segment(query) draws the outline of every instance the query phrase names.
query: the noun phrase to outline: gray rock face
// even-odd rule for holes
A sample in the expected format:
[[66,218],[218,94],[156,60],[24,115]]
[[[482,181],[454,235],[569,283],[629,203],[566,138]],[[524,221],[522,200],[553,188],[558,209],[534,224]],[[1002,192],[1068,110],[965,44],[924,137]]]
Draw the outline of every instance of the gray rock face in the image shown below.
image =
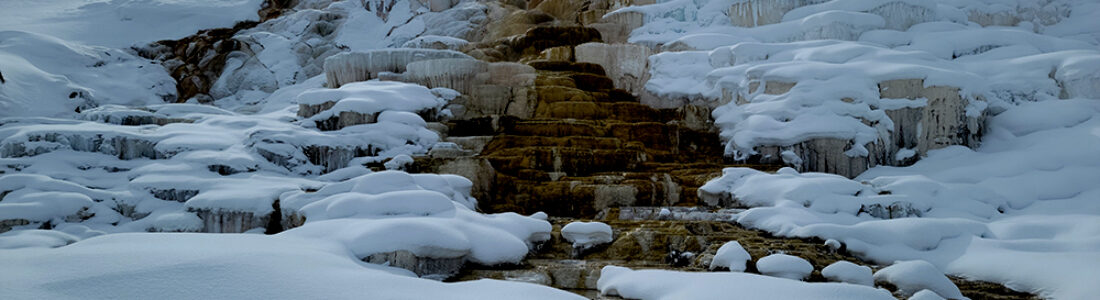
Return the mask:
[[650,49],[641,45],[627,44],[586,43],[575,47],[575,56],[577,62],[597,63],[605,69],[608,77],[612,79],[616,88],[623,89],[635,95],[641,94],[644,90],[644,84],[648,79],[648,57],[652,54]]
[[397,251],[370,255],[362,259],[364,262],[387,265],[402,268],[411,271],[421,277],[430,279],[443,280],[458,274],[462,267],[465,265],[466,257],[462,256],[453,258],[442,258],[420,257],[408,251],[402,250]]
[[270,219],[270,215],[256,215],[251,212],[227,211],[216,211],[205,209],[198,209],[193,212],[202,220],[203,224],[202,232],[211,233],[241,233],[256,228],[263,228],[267,226]]

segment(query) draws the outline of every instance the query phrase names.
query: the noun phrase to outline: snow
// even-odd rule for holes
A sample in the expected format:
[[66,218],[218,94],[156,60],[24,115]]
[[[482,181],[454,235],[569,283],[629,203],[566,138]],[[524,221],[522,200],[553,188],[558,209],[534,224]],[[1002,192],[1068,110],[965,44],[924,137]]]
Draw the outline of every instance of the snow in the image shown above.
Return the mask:
[[564,239],[572,243],[574,248],[589,248],[604,244],[609,243],[613,240],[613,236],[612,228],[607,224],[599,222],[572,222],[562,227],[561,234]]
[[963,299],[964,297],[957,287],[933,265],[925,261],[916,260],[895,263],[874,273],[874,277],[875,281],[883,281],[888,282],[898,287],[899,291],[902,295],[911,295],[922,290],[929,290],[944,298],[953,299]]
[[929,290],[922,290],[916,293],[907,299],[914,300],[946,300],[934,292]]
[[1094,99],[1070,99],[1020,103],[989,120],[990,129],[982,145],[975,150],[962,147],[949,147],[934,151],[913,166],[874,168],[852,180],[829,174],[795,172],[789,169],[771,174],[740,168],[726,169],[722,178],[709,182],[702,190],[729,192],[735,202],[754,207],[738,215],[737,220],[741,225],[766,230],[783,236],[816,237],[841,241],[848,251],[881,264],[889,264],[899,260],[926,260],[945,272],[970,278],[1005,283],[1013,288],[1057,299],[1072,299],[1097,292],[1095,287],[1082,279],[1095,275],[1094,268],[1085,266],[1100,259],[1095,243],[1098,233],[1095,201],[1100,163],[1094,153],[1100,149],[1096,131],[1100,126],[1100,107]]
[[809,262],[799,257],[783,254],[772,254],[759,259],[756,263],[757,268],[761,274],[769,276],[791,279],[796,280],[801,280],[809,276],[812,272],[814,268]]
[[12,231],[0,234],[0,249],[11,249],[37,247],[50,248],[65,246],[81,239],[58,230],[20,230],[18,231]]
[[[164,67],[134,54],[148,43],[258,18],[259,0],[199,1],[140,0],[46,1],[0,1],[0,232],[0,289],[13,298],[83,298],[90,294],[121,298],[363,298],[579,298],[572,294],[534,285],[486,280],[449,284],[414,277],[443,278],[467,264],[519,264],[535,246],[552,238],[547,214],[479,214],[470,181],[453,175],[374,172],[367,166],[401,169],[442,141],[428,123],[447,119],[446,103],[465,92],[393,82],[337,82],[326,89],[325,62],[380,52],[378,63],[345,59],[346,66],[367,68],[368,76],[402,76],[407,64],[433,55],[470,60],[456,50],[478,40],[496,7],[476,2],[385,0],[357,1],[304,0],[281,16],[237,33],[238,50],[231,52],[210,93],[214,105],[176,104],[176,85]],[[734,217],[743,226],[791,237],[817,237],[886,269],[875,274],[919,298],[959,298],[944,273],[995,282],[1052,299],[1083,299],[1096,294],[1100,255],[1100,188],[1100,133],[1100,49],[1100,6],[1088,0],[710,1],[676,0],[624,8],[610,14],[641,13],[645,23],[630,34],[633,49],[649,50],[647,91],[662,106],[700,105],[711,109],[730,157],[769,159],[792,166],[772,173],[732,167],[700,190],[705,203],[746,208]],[[598,284],[601,292],[642,299],[728,299],[730,289],[749,299],[801,298],[892,299],[888,292],[868,286],[869,268],[840,261],[821,270],[825,278],[846,283],[813,283],[735,272],[694,273],[606,267]],[[563,227],[562,236],[581,248],[611,241],[613,231],[604,223],[574,223]],[[772,255],[756,263],[763,273],[802,278],[808,262]],[[415,68],[425,85],[468,64],[420,61]],[[734,241],[721,247],[712,263],[738,267],[751,258]],[[840,175],[806,172],[827,156]],[[204,234],[195,232],[261,233],[286,230],[274,236]],[[632,63],[630,75],[643,79],[643,69]],[[963,129],[973,135],[949,142]]]
[[0,2],[0,28],[37,33],[90,45],[123,48],[169,39],[176,39],[191,35],[202,29],[229,27],[240,21],[256,21],[262,0],[194,0],[186,1],[164,0],[52,0],[48,1],[26,0],[12,0]]
[[888,291],[865,286],[836,283],[812,283],[747,273],[729,272],[704,273],[700,272],[683,272],[663,270],[632,270],[624,267],[606,266],[601,271],[601,276],[597,283],[600,293],[606,295],[617,295],[624,298],[649,300],[666,299],[727,299],[734,295],[739,299],[894,299]]
[[404,270],[367,264],[348,256],[344,248],[333,242],[282,236],[145,233],[107,235],[78,242],[68,246],[50,249],[35,248],[0,250],[0,268],[9,271],[0,276],[0,288],[8,297],[34,299],[78,299],[93,295],[128,298],[192,299],[197,298],[305,298],[352,299],[366,296],[393,299],[445,298],[450,299],[521,298],[534,299],[584,299],[574,294],[532,284],[491,280],[449,283],[416,278]]
[[726,268],[733,272],[743,272],[747,266],[747,262],[751,260],[751,257],[747,251],[736,241],[729,241],[722,245],[717,251],[710,264],[709,269],[713,270],[717,268]]
[[[927,155],[926,150],[942,147],[941,138],[924,123],[922,137],[910,141],[903,129],[919,126],[903,116],[906,107],[938,114],[923,116],[975,133],[982,132],[982,117],[1019,102],[1060,98],[1099,98],[1095,62],[1099,54],[1095,39],[1077,39],[1043,32],[1048,25],[1085,23],[1086,13],[1039,23],[1038,27],[981,27],[966,20],[967,12],[1000,12],[1004,6],[1020,6],[1020,18],[1037,15],[1026,6],[1089,12],[1087,1],[1061,1],[1057,3],[1002,3],[994,6],[964,5],[951,1],[892,1],[837,0],[820,2],[804,1],[736,2],[727,21],[712,8],[730,5],[727,1],[677,1],[619,9],[615,13],[640,12],[646,15],[645,25],[634,30],[629,41],[673,51],[651,55],[647,91],[673,106],[686,97],[692,104],[710,107],[727,146],[727,155],[740,160],[769,160],[805,170],[835,172],[852,178],[873,165],[905,166]],[[888,92],[883,84],[898,79],[920,80],[925,92],[901,92],[906,101],[897,101],[896,92]],[[933,96],[951,98],[949,108],[923,108]],[[754,25],[739,28],[737,11],[747,6]],[[813,162],[823,160],[854,160],[837,164],[838,171],[816,166]],[[976,146],[979,140],[971,139],[945,143]],[[943,113],[954,109],[965,110],[965,118]],[[959,90],[931,91],[947,87]],[[916,143],[916,147],[894,145]]]
[[120,50],[74,43],[44,35],[15,31],[0,31],[0,73],[5,81],[0,84],[0,117],[63,116],[72,118],[78,110],[92,108],[98,105],[117,104],[138,106],[156,104],[166,100],[174,100],[176,96],[175,83],[162,66]]
[[871,269],[870,267],[858,265],[854,263],[846,261],[838,261],[822,269],[821,272],[822,276],[830,281],[837,282],[842,282],[861,285],[874,286],[874,280]]
[[[307,105],[319,105],[328,102],[335,102],[332,107],[311,116],[311,120],[324,120],[338,115],[343,112],[353,112],[368,115],[373,115],[384,111],[417,112],[428,110],[440,110],[447,100],[437,95],[432,90],[418,85],[389,81],[364,81],[344,85],[337,89],[311,89],[301,93],[297,97],[297,103]],[[379,115],[379,123],[388,121],[413,126],[425,126],[424,121],[414,115],[393,115],[388,120]]]

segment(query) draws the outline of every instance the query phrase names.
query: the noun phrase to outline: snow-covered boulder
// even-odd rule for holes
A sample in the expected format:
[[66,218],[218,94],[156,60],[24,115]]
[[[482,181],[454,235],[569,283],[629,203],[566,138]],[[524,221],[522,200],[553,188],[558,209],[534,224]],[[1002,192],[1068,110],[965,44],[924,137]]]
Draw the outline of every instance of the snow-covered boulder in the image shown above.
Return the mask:
[[561,234],[564,239],[572,244],[576,253],[583,253],[583,251],[601,245],[609,243],[613,240],[613,232],[611,227],[605,223],[597,222],[578,222],[569,223],[561,229]]
[[923,290],[929,290],[941,297],[948,299],[965,299],[958,287],[937,268],[929,262],[921,260],[908,261],[898,262],[874,273],[874,280],[877,282],[887,282],[896,286],[901,294],[908,296],[912,295]]
[[535,245],[550,239],[550,225],[547,221],[510,213],[486,215],[475,212],[476,202],[469,194],[472,182],[456,175],[410,174],[394,170],[369,174],[326,186],[313,193],[297,192],[283,194],[281,201],[284,210],[302,216],[306,220],[302,226],[286,231],[282,235],[310,237],[338,241],[344,244],[360,259],[367,262],[391,265],[407,269],[421,276],[442,279],[455,275],[468,262],[484,265],[510,264],[519,263]]
[[847,261],[838,261],[821,269],[821,275],[830,281],[841,282],[870,286],[874,286],[874,281],[871,268],[870,267],[858,265]]
[[783,254],[772,254],[759,259],[756,263],[756,267],[760,273],[765,275],[796,280],[801,280],[809,276],[812,272],[814,268],[809,262],[804,259],[794,256]]
[[725,268],[733,272],[743,272],[746,268],[748,263],[751,259],[750,254],[736,241],[729,241],[724,244],[718,249],[711,262],[709,269],[713,270],[721,268]]
[[[388,113],[401,123],[413,126],[425,126],[424,118],[435,119],[449,99],[443,96],[453,97],[453,92],[444,89],[434,90],[418,85],[387,81],[369,81],[349,84],[335,89],[313,89],[305,91],[297,96],[299,107],[298,115],[314,122],[320,130],[336,130],[355,125],[380,122],[383,114]],[[409,113],[421,115],[409,115]]]

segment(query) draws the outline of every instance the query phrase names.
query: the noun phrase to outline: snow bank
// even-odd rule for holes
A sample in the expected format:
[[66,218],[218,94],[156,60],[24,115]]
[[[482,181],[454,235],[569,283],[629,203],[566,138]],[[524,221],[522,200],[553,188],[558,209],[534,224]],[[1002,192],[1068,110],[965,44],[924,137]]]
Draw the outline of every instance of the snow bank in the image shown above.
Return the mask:
[[811,283],[747,273],[733,272],[683,272],[660,270],[635,270],[614,266],[607,266],[602,269],[600,278],[597,283],[600,293],[606,295],[617,295],[625,298],[650,300],[657,299],[725,299],[730,297],[733,290],[739,299],[894,299],[888,291],[871,287],[838,283]]
[[450,283],[414,278],[408,271],[358,262],[338,244],[326,241],[278,236],[144,233],[140,234],[113,234],[81,241],[68,246],[50,249],[37,248],[0,250],[0,268],[10,271],[0,275],[0,288],[10,297],[31,299],[35,298],[78,299],[93,295],[104,297],[181,299],[206,298],[306,298],[351,299],[370,297],[397,299],[445,298],[450,299],[498,299],[515,298],[538,299],[584,299],[574,294],[532,284],[490,280]]
[[726,268],[733,272],[743,272],[747,266],[747,262],[751,260],[751,257],[747,251],[736,241],[729,241],[722,245],[717,251],[708,268],[712,270],[719,268]]

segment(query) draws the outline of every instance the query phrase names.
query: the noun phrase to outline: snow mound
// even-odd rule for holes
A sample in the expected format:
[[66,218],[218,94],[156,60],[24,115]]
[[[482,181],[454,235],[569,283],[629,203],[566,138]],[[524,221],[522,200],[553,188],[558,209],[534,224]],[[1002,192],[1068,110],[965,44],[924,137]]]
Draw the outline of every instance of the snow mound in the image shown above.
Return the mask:
[[570,222],[560,230],[563,238],[572,243],[575,249],[584,249],[594,247],[603,244],[609,243],[613,240],[613,236],[612,228],[607,224],[599,222]]
[[870,286],[874,286],[874,280],[871,269],[870,267],[858,265],[847,261],[838,261],[822,269],[821,272],[822,276],[830,281],[839,282]]
[[635,270],[614,266],[606,266],[601,271],[601,276],[597,283],[600,293],[604,295],[615,295],[631,299],[655,300],[662,299],[724,299],[730,297],[732,291],[736,291],[737,299],[894,299],[888,291],[865,286],[836,283],[812,283],[739,272],[684,272],[661,270]]
[[761,274],[769,276],[791,279],[796,280],[801,280],[809,276],[813,270],[813,266],[806,260],[798,257],[784,254],[772,254],[759,259],[756,263],[757,268]]
[[874,273],[874,280],[879,281],[888,282],[898,287],[900,293],[907,296],[911,295],[922,290],[928,290],[933,292],[942,297],[949,299],[966,299],[956,286],[933,265],[925,261],[906,261],[896,263]]
[[72,43],[51,36],[15,31],[0,31],[0,107],[0,117],[30,117],[35,116],[72,117],[82,110],[109,104],[117,104],[138,106],[149,105],[175,100],[176,96],[175,83],[163,67],[153,62],[116,49]]
[[708,268],[712,270],[719,268],[726,268],[733,272],[743,272],[747,266],[747,262],[751,260],[750,254],[736,241],[729,241],[722,245],[717,251]]
[[[113,234],[81,241],[68,246],[50,249],[34,248],[0,250],[0,268],[10,271],[0,275],[0,287],[9,297],[29,299],[43,298],[78,299],[93,295],[122,298],[190,299],[197,298],[301,298],[356,299],[365,296],[394,299],[446,298],[451,299],[503,299],[520,297],[527,299],[584,299],[574,294],[533,284],[488,280],[448,283],[416,278],[405,270],[357,262],[341,245],[329,241],[295,238],[286,236],[146,233],[131,234]],[[181,286],[203,287],[181,290]]]

